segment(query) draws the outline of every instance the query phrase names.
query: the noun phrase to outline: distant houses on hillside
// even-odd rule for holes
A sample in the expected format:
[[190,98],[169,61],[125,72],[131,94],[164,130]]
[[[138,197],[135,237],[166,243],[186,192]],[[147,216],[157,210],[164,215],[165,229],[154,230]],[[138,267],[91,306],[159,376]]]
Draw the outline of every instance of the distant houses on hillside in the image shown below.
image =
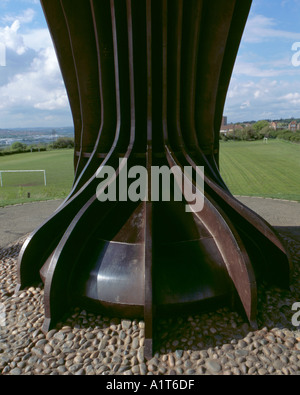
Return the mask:
[[297,121],[292,121],[289,125],[289,127],[288,127],[290,131],[293,131],[300,130],[300,123],[295,122]]
[[[220,133],[225,135],[228,133],[236,131],[245,129],[247,127],[251,127],[253,123],[237,123],[235,124],[231,123],[227,124],[227,117],[223,116],[222,120],[222,124],[220,129]],[[296,120],[292,120],[292,121],[288,123],[284,123],[277,121],[273,121],[269,123],[270,130],[271,129],[272,129],[276,131],[283,130],[287,130],[287,129],[293,132],[299,131],[300,129],[300,124]]]
[[241,130],[245,127],[241,126],[243,125],[235,124],[230,123],[232,124],[222,125],[221,128],[220,133],[226,134],[226,133],[235,131],[236,130]]
[[274,129],[275,130],[282,130],[287,129],[291,131],[295,131],[300,130],[300,123],[296,123],[298,122],[296,120],[292,120],[287,126],[286,124],[284,125],[278,122],[274,121],[270,123],[270,128]]
[[227,117],[223,115],[221,128],[219,132],[226,135],[229,132],[233,132],[237,130],[242,130],[246,127],[251,125],[250,123],[244,124],[234,124],[232,123],[228,124],[227,121]]

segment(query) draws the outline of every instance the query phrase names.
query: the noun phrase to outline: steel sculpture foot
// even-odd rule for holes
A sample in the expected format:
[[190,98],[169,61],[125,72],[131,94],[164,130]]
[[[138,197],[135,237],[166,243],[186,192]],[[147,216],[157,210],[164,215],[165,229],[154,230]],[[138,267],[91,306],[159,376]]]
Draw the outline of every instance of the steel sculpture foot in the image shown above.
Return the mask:
[[[41,0],[56,49],[69,98],[75,125],[75,176],[72,191],[56,212],[27,239],[20,254],[18,266],[18,289],[26,287],[42,279],[45,285],[45,313],[44,332],[53,327],[72,306],[80,305],[98,311],[125,317],[142,317],[145,321],[145,354],[152,355],[155,318],[161,315],[203,310],[238,300],[251,324],[256,325],[257,303],[257,280],[261,278],[279,286],[288,287],[291,267],[289,258],[282,241],[269,224],[233,197],[221,177],[218,166],[219,132],[225,99],[236,55],[251,4],[250,0],[110,0]],[[204,166],[204,208],[186,213],[185,191],[181,189],[182,201],[177,201],[171,193],[170,201],[98,201],[96,194],[100,181],[96,176],[99,165],[114,167],[117,182],[126,168],[138,165],[150,170],[154,166],[178,167],[181,180],[186,165],[197,171],[197,166]],[[188,182],[193,191],[198,191],[195,174]]]

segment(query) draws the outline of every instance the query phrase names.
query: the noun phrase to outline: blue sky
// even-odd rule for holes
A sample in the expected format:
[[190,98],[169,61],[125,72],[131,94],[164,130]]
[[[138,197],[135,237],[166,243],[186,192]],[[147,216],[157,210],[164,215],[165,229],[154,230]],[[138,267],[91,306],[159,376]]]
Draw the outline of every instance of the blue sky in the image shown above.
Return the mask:
[[[227,97],[224,113],[230,122],[291,117],[300,117],[300,65],[292,61],[293,57],[300,63],[300,0],[254,0],[251,10],[235,66]],[[0,65],[3,60],[3,50],[5,46],[6,66],[0,66],[0,128],[27,127],[45,126],[49,127],[68,126],[73,125],[67,97],[51,40],[39,0],[0,0]]]
[[[300,12],[300,0],[253,0],[252,6],[236,62],[227,98],[224,112],[228,117],[228,122],[236,122],[248,120],[275,119],[294,117],[300,117],[300,68],[293,60],[300,60],[300,26],[299,22]],[[294,42],[299,44],[295,46],[298,51],[292,50]]]

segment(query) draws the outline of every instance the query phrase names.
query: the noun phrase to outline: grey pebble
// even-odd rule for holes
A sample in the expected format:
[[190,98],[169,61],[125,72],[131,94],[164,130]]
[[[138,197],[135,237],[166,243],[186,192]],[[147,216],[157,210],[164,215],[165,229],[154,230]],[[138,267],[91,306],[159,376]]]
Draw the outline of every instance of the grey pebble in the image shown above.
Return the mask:
[[139,363],[144,363],[145,358],[144,355],[144,349],[142,346],[140,349],[139,347],[137,354],[137,358]]
[[31,349],[32,353],[38,357],[42,357],[44,355],[43,350],[40,349],[36,347],[35,347]]
[[275,345],[271,347],[272,351],[276,354],[278,354],[276,355],[282,354],[282,350],[279,346]]
[[168,358],[168,361],[169,365],[171,368],[175,366],[175,359],[173,355],[171,353]]
[[[17,296],[10,296],[10,292],[14,290],[16,282],[16,261],[16,254],[5,268],[4,259],[0,257],[0,280],[6,290],[0,289],[0,300],[6,302],[9,326],[0,329],[0,375],[18,375],[22,374],[37,375],[130,375],[135,374],[150,375],[198,375],[213,374],[236,375],[263,375],[272,374],[289,375],[300,374],[300,331],[288,328],[281,315],[275,313],[278,302],[288,306],[292,303],[293,298],[287,298],[276,291],[266,294],[273,310],[262,315],[265,327],[259,330],[251,329],[237,313],[223,310],[191,316],[187,318],[178,317],[174,325],[170,319],[161,320],[161,332],[166,334],[158,353],[149,361],[145,360],[144,350],[145,326],[144,321],[110,318],[75,309],[66,322],[44,335],[41,330],[44,318],[43,289],[33,287]],[[260,309],[265,309],[263,300]]]
[[188,369],[186,373],[188,375],[195,375],[196,374],[196,370],[194,369]]
[[147,367],[145,363],[142,363],[140,366],[140,372],[142,375],[146,375],[147,373]]
[[121,324],[123,329],[126,330],[128,330],[131,326],[132,322],[131,324],[131,321],[127,320],[123,320]]
[[66,371],[67,373],[67,368],[64,366],[58,366],[57,368],[57,372],[59,372],[61,374],[65,373]]
[[258,370],[258,374],[261,375],[266,375],[268,373],[266,369],[265,368],[261,368]]
[[246,350],[236,350],[235,353],[236,356],[239,357],[245,357],[250,353]]
[[44,348],[44,352],[47,354],[51,354],[53,352],[53,348],[48,344],[46,344]]
[[220,372],[222,368],[220,364],[217,362],[213,360],[210,360],[210,359],[206,361],[206,366],[209,371],[213,373],[218,373]]
[[140,368],[139,365],[136,365],[131,368],[132,372],[132,373],[137,374],[141,373],[140,372]]
[[290,375],[290,374],[289,370],[285,367],[283,367],[281,371],[285,374],[283,375]]
[[20,368],[15,368],[11,370],[10,373],[12,375],[21,375],[22,371]]
[[55,333],[56,335],[57,331],[56,329],[52,329],[54,330],[50,330],[46,335],[46,339],[49,340],[54,336]]
[[132,342],[132,348],[134,349],[138,349],[139,347],[139,338],[135,337]]
[[153,372],[157,371],[157,366],[152,364],[149,364],[148,366],[148,370],[151,372]]
[[49,342],[45,339],[43,339],[39,340],[36,344],[36,348],[37,347],[40,348],[38,347],[43,347],[44,345],[48,343]]
[[79,376],[86,375],[87,372],[83,369],[78,370],[75,374],[77,376],[78,376],[81,375]]
[[183,350],[177,350],[176,349],[175,354],[176,359],[181,359],[183,355]]

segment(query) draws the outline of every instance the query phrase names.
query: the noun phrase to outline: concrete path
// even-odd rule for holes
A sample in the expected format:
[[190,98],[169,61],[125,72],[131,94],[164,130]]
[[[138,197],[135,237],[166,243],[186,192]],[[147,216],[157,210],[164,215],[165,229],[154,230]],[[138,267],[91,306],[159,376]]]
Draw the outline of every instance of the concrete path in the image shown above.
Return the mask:
[[[0,209],[0,248],[16,241],[20,238],[31,232],[43,223],[59,206],[63,200],[56,200],[54,201],[28,203],[23,205],[9,206]],[[250,197],[237,197],[240,201],[267,220],[271,225],[295,232],[300,236],[300,203],[278,200]]]
[[0,248],[16,241],[22,237],[36,229],[39,226],[57,209],[62,202],[62,200],[28,203],[22,205],[8,206],[0,209]]
[[256,212],[272,225],[276,227],[280,226],[293,227],[300,227],[300,203],[295,202],[291,201],[271,199],[267,198],[247,197],[237,197],[240,201],[251,209]]
[[277,231],[299,242],[300,242],[300,203],[294,202],[292,201],[278,200],[266,198],[246,197],[237,197],[241,202],[257,213],[273,226]]

